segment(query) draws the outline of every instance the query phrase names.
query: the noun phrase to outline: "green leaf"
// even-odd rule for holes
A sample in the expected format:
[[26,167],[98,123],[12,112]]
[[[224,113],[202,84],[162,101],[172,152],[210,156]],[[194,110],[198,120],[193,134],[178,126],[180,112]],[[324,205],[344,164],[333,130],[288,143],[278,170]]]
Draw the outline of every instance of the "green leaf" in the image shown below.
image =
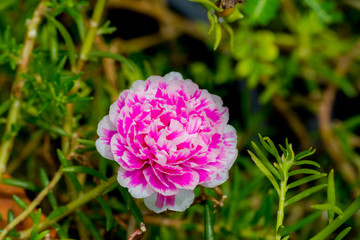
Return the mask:
[[291,237],[288,235],[284,237],[280,240],[287,240]]
[[221,25],[218,23],[216,23],[215,26],[215,40],[213,50],[216,50],[218,47],[220,43],[222,36],[222,32]]
[[240,19],[243,19],[244,17],[244,16],[237,7],[235,7],[233,13],[232,13],[228,16],[226,17],[226,21],[230,23],[234,22]]
[[69,238],[67,233],[61,225],[57,223],[56,223],[52,225],[55,230],[59,236],[61,240],[62,239],[67,239]]
[[307,164],[305,165],[310,165],[320,168],[320,166],[317,162],[309,160],[300,160],[302,161],[297,161],[293,164],[298,165],[303,165]]
[[96,198],[97,202],[98,201],[104,212],[106,217],[106,231],[109,231],[111,228],[113,224],[113,216],[111,207],[106,203],[104,199],[98,196]]
[[210,23],[210,27],[208,31],[209,36],[212,32],[213,32],[215,28],[215,24],[217,23],[217,17],[210,9],[208,12],[208,18]]
[[88,147],[96,149],[94,148],[96,148],[95,143],[96,142],[92,140],[82,139],[78,139],[80,138],[76,139],[76,141]]
[[[67,174],[75,188],[77,192],[81,192],[82,191],[82,187],[77,178],[76,174],[72,172],[68,172]],[[62,164],[64,168],[70,167],[71,166],[70,163],[65,157],[61,151],[62,150],[57,149],[57,153],[60,163]]]
[[76,53],[74,44],[70,34],[64,26],[54,18],[50,17],[48,17],[48,20],[52,22],[59,31],[63,38],[68,49],[68,54],[70,62],[71,67],[73,70],[77,67],[75,65],[76,57]]
[[122,187],[118,187],[119,190],[126,203],[127,209],[130,210],[131,213],[139,225],[143,222],[143,217],[137,205],[130,194],[129,194],[128,190]]
[[248,152],[250,155],[252,159],[258,167],[269,180],[272,184],[277,192],[280,193],[280,189],[278,184],[274,177],[271,173],[262,163],[252,152],[248,150]]
[[212,218],[210,210],[208,205],[206,204],[204,204],[204,231],[205,239],[208,240],[213,240],[215,239],[214,234]]
[[295,156],[294,160],[296,161],[304,158],[305,157],[312,155],[316,152],[316,149],[315,149],[310,148],[306,150],[301,152]]
[[280,4],[280,0],[253,0],[249,1],[245,1],[245,7],[244,11],[247,15],[251,24],[259,24],[263,26],[269,24],[267,23],[276,17],[276,13],[278,9]]
[[115,27],[110,27],[111,22],[108,20],[103,24],[104,25],[100,27],[97,32],[98,35],[111,34],[116,31],[117,28]]
[[321,173],[315,170],[311,169],[296,169],[298,170],[294,170],[288,173],[290,174],[287,175],[292,176],[299,174],[309,174],[320,175]]
[[8,224],[12,222],[15,218],[14,212],[10,209],[9,208],[7,216],[8,218],[8,222],[7,220]]
[[35,240],[37,236],[38,230],[39,232],[39,226],[41,218],[41,208],[39,208],[33,223],[32,229],[30,237],[30,240]]
[[25,189],[31,191],[36,192],[40,192],[41,190],[41,188],[37,185],[32,182],[26,180],[22,180],[13,178],[7,178],[5,179],[1,179],[1,181],[0,181],[2,184],[9,185]]
[[66,212],[68,209],[68,207],[66,206],[63,206],[59,207],[54,210],[48,215],[48,219],[50,220],[54,219],[59,216]]
[[261,161],[266,167],[266,168],[270,170],[272,174],[276,176],[279,180],[280,179],[280,175],[278,171],[276,169],[269,161],[267,158],[254,142],[252,140],[251,144],[257,155]]
[[233,51],[234,43],[234,32],[232,28],[229,24],[225,23],[222,23],[222,25],[227,31],[229,35],[230,39],[230,50]]
[[78,212],[77,210],[77,215],[78,215],[81,221],[85,226],[94,238],[94,239],[98,240],[102,240],[102,238],[97,228],[87,216],[80,210]]
[[304,191],[292,197],[285,202],[285,206],[288,206],[313,194],[319,191],[327,186],[327,184],[321,184],[314,187],[307,189]]
[[352,227],[348,227],[346,228],[342,231],[336,236],[335,240],[341,240],[350,232],[351,228]]
[[42,232],[35,237],[35,240],[40,240],[44,239],[44,238],[50,231],[51,230],[46,230]]
[[334,205],[332,205],[328,203],[324,204],[316,204],[311,206],[312,208],[320,210],[325,210],[330,212],[330,211],[337,214],[341,216],[343,215],[343,211],[338,207]]
[[135,71],[135,68],[132,62],[123,56],[122,55],[110,52],[102,51],[94,51],[89,53],[89,58],[110,58],[127,65],[132,71]]
[[320,211],[316,211],[298,221],[294,224],[289,226],[284,229],[283,234],[286,235],[294,232],[315,221],[321,214],[321,212]]
[[328,179],[327,195],[329,206],[330,204],[331,208],[328,212],[329,223],[331,223],[334,219],[335,218],[334,211],[336,212],[336,211],[332,209],[336,207],[336,197],[334,179],[334,170],[332,169],[329,174]]
[[69,166],[71,167],[66,167],[62,169],[63,172],[70,173],[85,173],[96,177],[104,181],[107,181],[107,178],[103,174],[96,170],[95,169],[84,166]]
[[322,173],[321,174],[313,175],[302,178],[289,184],[287,187],[289,189],[302,185],[309,182],[326,176],[328,174]]
[[[47,193],[47,197],[52,208],[52,209],[56,209],[58,206],[58,204],[53,190],[50,190],[48,194]],[[48,186],[50,182],[49,181],[48,177],[44,169],[42,168],[40,168],[40,179],[43,187],[44,187]]]
[[281,158],[275,145],[269,137],[262,137],[259,133],[259,138],[262,144],[268,152],[272,154],[276,159],[279,165],[281,162]]
[[190,0],[188,1],[200,3],[201,4],[212,9],[214,9],[218,12],[222,12],[224,10],[220,8],[215,4],[215,3],[209,0]]
[[86,28],[85,26],[85,22],[83,17],[81,13],[74,10],[75,9],[67,8],[66,11],[68,13],[74,18],[75,22],[76,23],[80,38],[83,41],[85,37]]
[[[15,195],[12,195],[13,199],[18,206],[23,210],[24,210],[28,207],[28,203],[24,201],[24,200],[19,197]],[[34,220],[35,218],[36,217],[34,212],[31,212],[29,215],[31,218],[32,219]]]

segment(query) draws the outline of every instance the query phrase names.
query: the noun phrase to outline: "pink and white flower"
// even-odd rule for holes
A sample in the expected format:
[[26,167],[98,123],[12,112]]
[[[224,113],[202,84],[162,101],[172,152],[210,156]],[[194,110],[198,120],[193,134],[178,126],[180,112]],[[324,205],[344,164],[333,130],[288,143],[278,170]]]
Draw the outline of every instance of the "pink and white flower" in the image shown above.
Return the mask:
[[167,210],[182,211],[189,207],[194,199],[194,188],[199,185],[212,188],[221,184],[227,180],[229,170],[236,158],[238,153],[236,148],[237,138],[235,129],[227,124],[229,119],[228,112],[220,97],[211,94],[206,90],[199,89],[198,85],[189,80],[184,80],[180,73],[172,72],[163,77],[157,76],[151,76],[145,81],[139,80],[133,83],[131,88],[120,93],[119,98],[111,105],[109,114],[100,121],[97,131],[99,138],[96,142],[96,148],[103,157],[114,160],[119,164],[118,181],[121,186],[126,187],[134,198],[144,198],[144,202],[147,207],[157,213]]

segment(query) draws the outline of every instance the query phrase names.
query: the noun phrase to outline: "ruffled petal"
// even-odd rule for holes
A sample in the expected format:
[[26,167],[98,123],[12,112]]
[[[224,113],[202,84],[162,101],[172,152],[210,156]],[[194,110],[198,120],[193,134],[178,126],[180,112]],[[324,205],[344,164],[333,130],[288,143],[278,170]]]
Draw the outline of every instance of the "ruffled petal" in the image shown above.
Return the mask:
[[154,172],[153,167],[149,166],[143,170],[144,175],[146,180],[153,189],[157,192],[165,196],[168,196],[177,194],[179,190],[178,189],[174,184],[170,182],[165,178],[163,173],[159,172]]
[[116,128],[112,123],[110,120],[109,115],[107,115],[98,123],[97,133],[99,136],[95,143],[97,151],[105,158],[112,160],[114,160],[114,157],[111,151],[111,140],[113,136],[113,135],[117,133]]
[[155,192],[149,185],[146,180],[142,171],[143,170],[127,171],[120,167],[118,171],[118,174],[117,179],[119,183],[122,187],[128,188],[129,193],[135,198],[145,198],[150,196],[154,194]]
[[194,190],[197,185],[198,185],[199,181],[199,175],[198,173],[194,171],[189,171],[191,172],[185,172],[184,174],[180,175],[168,175],[167,178],[170,182],[172,182],[175,186],[179,188],[184,189]]

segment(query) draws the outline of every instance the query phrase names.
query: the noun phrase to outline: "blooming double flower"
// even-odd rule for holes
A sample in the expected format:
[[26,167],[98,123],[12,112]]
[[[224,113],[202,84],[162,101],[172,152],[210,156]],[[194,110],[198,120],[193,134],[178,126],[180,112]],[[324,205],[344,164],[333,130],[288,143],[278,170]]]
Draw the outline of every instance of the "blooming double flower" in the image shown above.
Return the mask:
[[99,138],[96,142],[96,148],[103,157],[114,160],[120,165],[117,180],[121,186],[126,187],[134,198],[144,198],[144,202],[147,207],[157,213],[167,210],[182,211],[189,207],[194,199],[194,190],[196,186],[216,187],[228,179],[228,171],[236,159],[238,152],[236,148],[237,138],[235,129],[227,124],[229,117],[227,108],[223,107],[223,103],[220,97],[211,94],[206,90],[199,89],[198,85],[189,80],[184,80],[180,73],[172,72],[163,77],[157,76],[151,76],[145,81],[139,80],[133,83],[131,88],[120,93],[119,97],[110,107],[110,112],[100,121],[97,131]]

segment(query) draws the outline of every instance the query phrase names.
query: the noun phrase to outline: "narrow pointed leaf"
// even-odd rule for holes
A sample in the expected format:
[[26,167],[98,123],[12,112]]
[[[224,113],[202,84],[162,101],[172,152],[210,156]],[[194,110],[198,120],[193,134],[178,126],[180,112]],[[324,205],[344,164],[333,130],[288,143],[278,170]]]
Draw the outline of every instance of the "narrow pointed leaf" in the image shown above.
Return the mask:
[[289,184],[287,187],[289,189],[302,185],[309,182],[326,176],[328,174],[323,173],[321,173],[323,174],[313,175],[306,177],[300,179]]
[[213,14],[211,10],[209,10],[208,13],[208,18],[210,23],[210,27],[208,31],[209,36],[213,31],[214,31],[216,22],[217,22],[217,16]]
[[327,184],[321,184],[314,187],[308,189],[292,197],[286,201],[285,206],[288,206],[313,194],[319,191],[327,186]]
[[48,219],[50,220],[54,219],[59,216],[66,212],[68,209],[68,207],[66,206],[63,206],[59,207],[54,210],[48,215]]
[[0,181],[2,184],[9,185],[25,189],[31,191],[36,192],[40,192],[41,190],[41,188],[39,186],[32,182],[26,180],[22,180],[13,178],[7,178],[5,179],[1,179],[1,181]]
[[39,229],[39,227],[41,216],[41,209],[39,209],[34,220],[31,233],[30,238],[30,240],[35,240]]
[[79,217],[81,221],[85,226],[94,238],[94,239],[98,240],[102,240],[102,238],[99,232],[96,227],[88,217],[81,211],[81,210],[77,212],[77,214]]
[[341,216],[343,215],[343,211],[338,207],[334,205],[332,205],[328,203],[324,204],[316,204],[311,206],[312,208],[320,210],[325,210],[330,212],[331,210],[334,214],[335,213]]
[[262,137],[264,138],[260,139],[263,144],[264,147],[267,146],[270,148],[266,150],[270,151],[268,152],[270,153],[275,157],[279,165],[281,162],[281,158],[275,145],[269,137]]
[[298,170],[294,170],[290,172],[289,171],[289,176],[293,176],[299,174],[313,174],[320,175],[321,173],[315,170],[311,169],[296,169]]
[[67,239],[69,238],[67,233],[61,225],[57,223],[56,223],[52,225],[55,230],[59,236],[61,240],[62,239]]
[[280,178],[279,171],[276,170],[276,169],[269,161],[263,153],[253,141],[251,143],[253,148],[255,151],[258,157],[261,161],[266,167],[266,168],[270,170],[272,174],[276,176],[279,180]]
[[300,160],[302,161],[297,161],[293,164],[298,165],[305,165],[305,164],[314,166],[320,168],[320,166],[317,162],[309,160]]
[[[47,197],[52,208],[52,209],[56,209],[58,206],[58,204],[53,190],[50,190],[47,196]],[[49,185],[49,180],[45,171],[43,168],[40,168],[40,179],[43,187],[45,187]]]
[[234,32],[231,26],[225,22],[223,23],[222,24],[222,25],[227,31],[229,35],[230,39],[230,50],[233,51],[234,43]]
[[296,161],[302,159],[315,153],[316,149],[309,148],[308,150],[303,151],[296,155],[294,160]]
[[127,209],[130,210],[131,213],[139,225],[141,225],[139,224],[145,221],[143,221],[143,217],[141,213],[141,212],[138,207],[134,200],[126,189],[122,187],[118,187],[119,190],[126,203]]
[[222,32],[221,25],[218,23],[216,23],[215,26],[215,40],[213,50],[216,50],[218,47],[220,43],[222,36]]
[[72,39],[71,36],[67,30],[63,25],[62,23],[51,17],[47,18],[52,22],[59,31],[63,38],[68,49],[68,54],[70,62],[71,68],[74,69],[75,69],[75,65],[76,55],[75,47]]
[[336,238],[334,239],[336,240],[340,240],[344,239],[345,236],[350,232],[351,228],[352,227],[348,227],[346,228],[338,234]]
[[88,147],[94,148],[95,150],[95,141],[91,140],[83,139],[78,139],[80,138],[76,139],[76,141]]
[[105,214],[106,218],[106,229],[108,232],[111,228],[113,224],[113,216],[111,207],[106,203],[104,199],[98,196],[97,195],[96,199],[102,208]]
[[[19,197],[15,195],[12,195],[13,199],[18,206],[23,210],[25,210],[28,206],[29,204]],[[36,217],[34,212],[32,212],[29,214],[30,218],[34,220],[35,218]]]
[[[68,172],[67,174],[75,188],[77,192],[81,192],[82,191],[82,187],[78,180],[78,179],[75,173],[71,172]],[[65,157],[61,151],[62,150],[57,149],[57,153],[60,163],[62,164],[64,168],[70,167],[71,166],[70,163]]]
[[284,235],[290,234],[302,228],[307,225],[312,223],[313,222],[321,215],[321,211],[316,211],[298,221],[294,224],[286,227],[283,232]]
[[214,240],[214,230],[213,226],[211,213],[208,205],[206,204],[204,204],[204,230],[205,240]]
[[[328,202],[330,206],[335,207],[336,202],[334,178],[334,170],[332,169],[329,174],[328,179],[328,183],[327,194]],[[334,219],[335,215],[333,210],[329,210],[328,212],[329,222],[330,224]]]
[[35,240],[43,240],[45,237],[50,231],[51,230],[46,230],[38,234],[37,235],[35,238]]
[[72,173],[85,173],[96,177],[104,181],[107,181],[107,179],[103,174],[96,170],[95,169],[84,166],[69,166],[71,167],[66,167],[62,169],[63,172]]
[[262,163],[252,152],[248,150],[248,152],[250,155],[252,159],[258,167],[269,180],[273,185],[275,189],[279,194],[280,190],[280,189],[278,184],[274,177],[271,173]]

